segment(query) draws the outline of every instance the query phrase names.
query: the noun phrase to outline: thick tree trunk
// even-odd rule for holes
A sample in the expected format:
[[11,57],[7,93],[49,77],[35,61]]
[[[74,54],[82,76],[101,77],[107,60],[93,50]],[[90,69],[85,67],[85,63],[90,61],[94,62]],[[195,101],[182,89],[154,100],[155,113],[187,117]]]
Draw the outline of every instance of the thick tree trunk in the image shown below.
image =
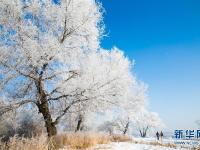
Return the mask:
[[36,84],[37,86],[39,96],[39,100],[37,104],[39,111],[43,116],[45,122],[45,126],[48,134],[48,137],[51,137],[57,134],[56,124],[53,122],[52,117],[50,112],[49,107],[48,101],[44,90],[43,87],[43,85],[40,79]]
[[48,103],[44,103],[44,104],[38,106],[39,110],[39,111],[43,116],[45,122],[45,126],[48,134],[48,137],[51,137],[57,134],[57,130],[55,125],[53,121],[52,122],[52,118],[49,110]]

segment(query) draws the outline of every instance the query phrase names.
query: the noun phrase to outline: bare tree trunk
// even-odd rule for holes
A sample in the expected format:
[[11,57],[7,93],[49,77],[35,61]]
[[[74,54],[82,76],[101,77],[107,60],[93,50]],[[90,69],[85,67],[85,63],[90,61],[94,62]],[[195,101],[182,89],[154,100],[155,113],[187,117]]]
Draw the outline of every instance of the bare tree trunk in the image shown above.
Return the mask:
[[146,137],[148,129],[149,129],[148,125],[144,131],[144,137]]
[[80,114],[77,125],[75,132],[79,131],[83,129],[81,126],[83,119],[81,115]]
[[149,129],[148,125],[147,127],[142,129],[143,130],[139,130],[140,132],[141,137],[144,137],[142,138],[146,137],[148,129]]
[[142,136],[143,138],[143,134],[141,130],[139,130],[141,138]]
[[129,123],[128,121],[125,127],[125,130],[123,132],[124,136],[127,132],[129,127]]
[[42,80],[39,80],[36,85],[37,85],[38,92],[39,96],[39,100],[37,104],[39,111],[43,116],[45,122],[45,126],[48,134],[48,137],[51,137],[57,134],[56,124],[53,122],[51,114],[49,108],[49,106],[45,92],[43,89],[43,85],[41,81]]

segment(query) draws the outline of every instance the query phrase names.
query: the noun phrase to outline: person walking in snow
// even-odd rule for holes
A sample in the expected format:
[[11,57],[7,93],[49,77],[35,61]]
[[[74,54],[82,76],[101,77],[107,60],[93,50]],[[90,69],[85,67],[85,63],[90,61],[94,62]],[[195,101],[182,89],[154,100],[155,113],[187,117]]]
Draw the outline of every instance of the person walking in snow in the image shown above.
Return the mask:
[[157,140],[159,140],[160,135],[159,135],[158,131],[156,134]]
[[163,136],[164,136],[162,131],[160,133],[160,137],[162,143]]

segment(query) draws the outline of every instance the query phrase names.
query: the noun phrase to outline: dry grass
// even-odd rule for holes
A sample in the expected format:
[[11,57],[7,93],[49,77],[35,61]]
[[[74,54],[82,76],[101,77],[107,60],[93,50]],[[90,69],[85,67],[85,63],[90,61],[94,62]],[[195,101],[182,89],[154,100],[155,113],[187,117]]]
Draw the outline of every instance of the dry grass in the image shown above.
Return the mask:
[[200,146],[196,147],[193,147],[192,150],[200,150]]
[[95,133],[82,132],[78,133],[67,133],[58,135],[49,140],[47,140],[47,138],[44,134],[40,136],[29,139],[27,138],[19,138],[15,136],[16,137],[11,138],[9,142],[6,143],[0,142],[0,150],[50,150],[48,149],[50,146],[51,150],[55,150],[61,148],[69,150],[80,149],[86,149],[92,147],[94,147],[99,144],[107,144],[111,142],[123,142],[132,141],[132,140],[129,136],[119,135],[115,135],[109,136],[105,134]]
[[171,143],[165,143],[165,144],[157,142],[151,142],[148,144],[156,146],[162,146],[172,148],[176,148],[177,146],[175,144]]
[[48,150],[48,144],[46,138],[47,137],[43,135],[41,136],[29,139],[23,138],[17,138],[16,136],[10,139],[10,141],[6,143],[0,142],[0,150]]
[[58,135],[55,137],[54,138],[55,144],[56,142],[56,147],[63,147],[67,145],[68,147],[68,149],[84,149],[95,146],[95,145],[102,144],[106,144],[110,142],[110,138],[106,135],[102,134],[86,133],[79,132],[81,133],[71,133]]
[[6,143],[0,142],[0,150],[50,150],[47,148],[51,148],[51,150],[55,150],[61,148],[69,150],[74,149],[87,149],[87,148],[95,146],[99,144],[106,144],[110,142],[110,137],[104,134],[84,133],[68,133],[64,134],[61,134],[56,136],[49,140],[46,139],[48,138],[44,135],[39,136],[31,139],[14,137],[10,139],[10,141]]

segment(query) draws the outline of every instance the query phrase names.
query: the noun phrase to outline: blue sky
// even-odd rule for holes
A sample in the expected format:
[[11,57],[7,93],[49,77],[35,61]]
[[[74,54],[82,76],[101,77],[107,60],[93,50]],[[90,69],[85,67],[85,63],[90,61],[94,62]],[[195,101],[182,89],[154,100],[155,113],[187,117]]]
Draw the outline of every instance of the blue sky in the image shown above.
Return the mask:
[[200,36],[200,0],[126,0],[101,0],[106,12],[105,11],[104,19],[108,36],[102,40],[102,46],[105,48],[110,48],[116,46],[125,51],[125,53],[130,59],[134,59],[136,63],[134,71],[139,79],[145,82],[149,85],[149,106],[151,110],[159,113],[163,120],[170,129],[195,129],[195,120],[200,119]]

